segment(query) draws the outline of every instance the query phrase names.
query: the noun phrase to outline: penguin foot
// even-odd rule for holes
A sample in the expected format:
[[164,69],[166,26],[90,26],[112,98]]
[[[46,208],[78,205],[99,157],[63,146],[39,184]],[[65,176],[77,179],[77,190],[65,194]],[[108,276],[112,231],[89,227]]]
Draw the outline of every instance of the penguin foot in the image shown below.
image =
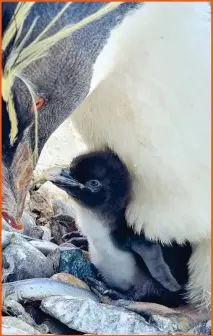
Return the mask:
[[123,299],[127,298],[121,293],[113,289],[109,289],[104,282],[90,277],[88,278],[87,279],[88,285],[92,288],[90,289],[95,289],[95,291],[97,291],[103,296],[108,296],[110,299],[115,300]]
[[68,233],[62,236],[63,239],[66,243],[70,243],[81,249],[85,251],[88,251],[88,242],[86,237],[82,236],[80,232],[78,231],[75,231]]

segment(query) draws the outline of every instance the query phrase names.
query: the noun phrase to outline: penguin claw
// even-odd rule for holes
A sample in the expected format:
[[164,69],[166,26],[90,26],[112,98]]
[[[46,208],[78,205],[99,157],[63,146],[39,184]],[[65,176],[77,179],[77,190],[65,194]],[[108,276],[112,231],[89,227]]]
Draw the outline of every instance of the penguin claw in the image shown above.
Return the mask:
[[88,278],[87,278],[89,286],[97,291],[102,295],[104,296],[108,296],[110,299],[115,300],[123,299],[127,298],[121,293],[113,289],[109,289],[104,282],[90,277]]
[[62,236],[62,238],[66,243],[70,243],[76,246],[76,247],[81,249],[85,251],[88,251],[88,242],[86,237],[82,236],[80,232],[78,231],[75,231],[68,233]]
[[85,247],[85,245],[88,249],[88,243],[86,238],[76,237],[78,238],[71,238],[69,241],[69,242],[77,247]]
[[66,241],[66,242],[71,239],[74,238],[83,237],[79,231],[74,231],[67,233],[62,236],[62,239]]

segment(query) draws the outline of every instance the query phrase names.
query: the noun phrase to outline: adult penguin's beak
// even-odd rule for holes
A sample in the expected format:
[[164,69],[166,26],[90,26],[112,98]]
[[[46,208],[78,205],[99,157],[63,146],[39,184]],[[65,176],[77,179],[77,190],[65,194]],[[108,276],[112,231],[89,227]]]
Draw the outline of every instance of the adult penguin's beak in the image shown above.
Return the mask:
[[31,160],[31,153],[30,149],[24,143],[20,143],[17,150],[12,166],[8,168],[3,163],[2,166],[2,217],[15,229],[20,230],[24,229],[21,220],[25,201],[28,190],[29,183],[32,177],[33,171],[33,166]]
[[30,133],[26,130],[24,135],[16,147],[8,146],[3,145],[2,160],[2,217],[15,229],[20,230],[24,229],[21,220],[25,201],[29,186],[33,173],[34,164],[33,163],[33,151],[31,145]]

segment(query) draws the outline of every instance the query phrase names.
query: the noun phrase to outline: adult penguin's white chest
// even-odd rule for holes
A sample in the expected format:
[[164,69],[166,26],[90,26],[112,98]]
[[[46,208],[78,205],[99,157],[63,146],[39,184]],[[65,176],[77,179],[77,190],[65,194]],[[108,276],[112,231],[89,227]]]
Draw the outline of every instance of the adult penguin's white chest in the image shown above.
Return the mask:
[[128,222],[139,232],[143,229],[148,238],[159,239],[165,243],[174,239],[178,242],[182,242],[186,239],[195,242],[208,237],[210,233],[209,206],[210,163],[209,157],[210,127],[210,36],[209,7],[208,3],[146,3],[141,8],[130,15],[112,32],[107,44],[95,63],[89,96],[72,116],[72,121],[89,148],[98,148],[106,144],[116,151],[128,166],[133,177],[133,199],[127,211]]

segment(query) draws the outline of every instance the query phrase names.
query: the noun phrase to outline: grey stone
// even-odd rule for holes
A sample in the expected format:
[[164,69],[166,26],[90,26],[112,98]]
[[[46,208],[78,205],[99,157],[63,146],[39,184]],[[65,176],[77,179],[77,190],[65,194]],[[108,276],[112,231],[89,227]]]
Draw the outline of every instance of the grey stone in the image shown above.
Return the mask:
[[3,281],[8,282],[26,279],[35,278],[47,278],[51,277],[54,273],[53,264],[51,260],[45,257],[43,253],[26,241],[24,239],[14,236],[11,240],[10,244],[3,250]]
[[96,274],[94,267],[85,257],[82,251],[83,250],[81,250],[77,248],[73,248],[75,249],[61,250],[60,263],[58,272],[61,273],[67,273],[71,274],[87,283],[88,276],[89,277],[95,278]]
[[15,317],[5,316],[3,317],[2,318],[2,334],[5,335],[13,335],[28,334],[26,335],[33,334],[41,334],[40,332],[30,325],[20,319]]
[[41,305],[41,309],[46,313],[57,319],[72,329],[86,333],[99,334],[166,334],[167,332],[149,324],[145,320],[145,319],[134,313],[124,309],[113,306],[98,303],[89,299],[81,299],[68,296],[59,297],[59,295],[42,300]]
[[211,332],[211,322],[210,320],[204,323],[201,323],[189,330],[189,334],[198,334],[202,335],[207,334],[205,335],[209,335],[213,334]]

